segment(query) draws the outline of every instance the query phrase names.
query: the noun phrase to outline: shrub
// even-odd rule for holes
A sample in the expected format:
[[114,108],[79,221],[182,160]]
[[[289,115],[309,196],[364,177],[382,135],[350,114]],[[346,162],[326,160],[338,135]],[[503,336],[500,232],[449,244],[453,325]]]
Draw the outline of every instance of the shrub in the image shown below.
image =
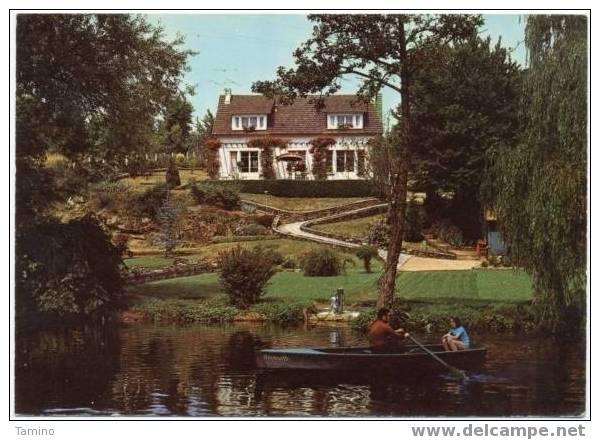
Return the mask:
[[422,206],[421,206],[413,200],[408,202],[405,217],[405,223],[404,240],[410,242],[420,242],[423,238],[422,231],[424,220],[424,215]]
[[378,249],[373,246],[362,246],[356,250],[356,256],[363,261],[364,268],[367,273],[371,273],[371,260],[378,256]]
[[159,298],[151,298],[134,307],[133,310],[143,313],[147,318],[155,322],[166,322],[189,323],[195,322],[210,323],[217,323],[232,322],[238,310],[219,298],[207,300],[157,299]]
[[369,310],[369,311],[361,313],[358,317],[354,318],[351,322],[351,328],[356,331],[363,333],[367,332],[371,324],[375,321],[376,317],[376,310]]
[[150,168],[150,164],[143,157],[139,157],[128,158],[127,171],[131,177],[134,178],[138,176],[146,174]]
[[337,276],[342,272],[343,266],[342,261],[336,253],[329,249],[324,248],[311,251],[304,255],[301,260],[301,265],[305,276]]
[[246,308],[251,305],[257,302],[262,295],[269,280],[275,273],[273,262],[267,257],[263,248],[259,247],[249,250],[238,246],[230,250],[220,253],[218,258],[221,269],[220,280],[229,298],[231,304],[242,308]]
[[175,160],[171,159],[167,168],[165,177],[167,186],[171,188],[177,187],[181,185],[181,182],[177,165]]
[[246,204],[242,204],[241,208],[243,212],[247,213],[248,214],[252,214],[256,213],[256,207],[253,205]]
[[298,302],[300,303],[293,303],[289,304],[285,303],[262,303],[258,304],[251,309],[265,316],[271,322],[282,324],[295,323],[303,320],[303,309],[309,305],[308,303]]
[[249,224],[238,227],[235,232],[235,235],[240,236],[252,236],[267,235],[269,232],[269,230],[263,226],[256,224]]
[[268,259],[275,265],[281,265],[285,259],[282,254],[278,251],[276,247],[272,245],[263,246],[259,245],[255,247],[260,249],[263,254],[265,256],[263,257]]
[[379,221],[370,225],[367,232],[367,240],[370,244],[381,247],[387,247],[389,242],[390,230],[388,225],[384,218]]
[[125,203],[130,199],[131,193],[130,186],[121,181],[109,181],[95,184],[90,189],[90,201],[93,207],[97,211],[103,209],[111,209],[120,203]]
[[239,194],[235,187],[228,187],[220,185],[216,185],[203,183],[204,184],[191,185],[190,190],[191,194],[199,204],[206,204],[221,207],[228,210],[232,210],[238,207],[240,203],[240,199]]
[[166,198],[167,198],[168,188],[166,184],[158,184],[151,188],[150,188],[140,195],[133,199],[131,209],[135,215],[149,217],[155,219]]
[[430,229],[430,231],[433,235],[446,242],[454,246],[460,246],[464,245],[464,240],[462,231],[448,220],[443,220],[433,224]]
[[254,241],[275,240],[281,238],[275,235],[268,235],[266,236],[215,236],[210,239],[211,243],[224,243],[243,242]]
[[259,214],[261,215],[257,215],[253,216],[251,220],[255,223],[270,229],[272,225],[275,216],[271,214]]
[[273,180],[250,180],[228,181],[211,180],[206,182],[212,184],[226,187],[235,186],[239,186],[239,192],[257,194],[269,194],[274,196],[287,197],[337,197],[341,198],[350,197],[368,197],[380,195],[378,188],[374,183],[368,180],[325,180],[321,181],[311,180],[298,180],[277,179]]

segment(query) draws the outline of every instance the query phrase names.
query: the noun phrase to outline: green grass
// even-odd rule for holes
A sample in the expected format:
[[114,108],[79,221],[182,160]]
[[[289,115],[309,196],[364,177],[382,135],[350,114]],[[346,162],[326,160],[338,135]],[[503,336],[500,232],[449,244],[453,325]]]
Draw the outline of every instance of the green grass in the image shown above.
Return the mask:
[[331,223],[313,225],[311,228],[321,231],[335,234],[352,239],[364,240],[367,236],[369,227],[384,218],[384,214],[378,214],[380,215],[369,216],[361,218]]
[[253,201],[258,203],[285,210],[292,211],[303,211],[325,209],[363,200],[366,198],[359,198],[355,197],[349,198],[312,198],[290,197],[279,197],[270,195],[260,194],[241,193],[240,197],[245,200]]
[[400,272],[396,284],[398,293],[402,297],[412,299],[433,299],[438,300],[442,299],[450,301],[454,299],[465,300],[477,300],[505,302],[514,302],[527,301],[531,299],[532,291],[531,278],[524,271],[502,270],[470,270],[466,271],[434,271],[412,272]]
[[[397,285],[398,296],[406,300],[436,304],[470,303],[493,304],[515,304],[529,301],[531,297],[531,281],[529,276],[521,271],[469,270],[471,271],[447,271],[403,272],[398,276]],[[327,302],[328,298],[339,288],[345,289],[347,304],[377,299],[377,281],[381,274],[382,267],[380,262],[374,262],[374,273],[366,274],[360,265],[348,268],[346,274],[334,277],[306,277],[300,272],[279,272],[271,279],[265,298],[284,302],[311,301]],[[208,298],[224,294],[219,282],[219,274],[213,273],[160,281],[128,287],[129,293],[141,297],[178,298]]]

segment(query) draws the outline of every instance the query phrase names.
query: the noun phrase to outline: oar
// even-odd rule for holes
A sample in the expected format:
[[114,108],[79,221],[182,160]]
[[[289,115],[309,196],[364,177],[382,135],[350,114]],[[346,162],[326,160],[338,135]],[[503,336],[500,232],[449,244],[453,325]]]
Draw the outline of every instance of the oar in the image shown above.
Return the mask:
[[430,355],[437,361],[444,366],[454,374],[463,378],[467,379],[465,372],[448,364],[438,356],[418,341],[411,335],[409,335],[409,338],[423,350]]

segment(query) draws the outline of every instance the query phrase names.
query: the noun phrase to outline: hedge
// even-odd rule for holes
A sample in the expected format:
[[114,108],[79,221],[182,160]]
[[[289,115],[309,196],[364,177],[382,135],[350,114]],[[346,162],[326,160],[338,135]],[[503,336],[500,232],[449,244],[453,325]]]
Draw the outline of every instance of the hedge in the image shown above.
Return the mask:
[[263,194],[267,193],[274,196],[287,197],[362,197],[379,196],[378,188],[371,182],[367,180],[327,180],[323,181],[309,180],[293,180],[281,179],[279,180],[244,180],[226,181],[212,180],[208,182],[218,185],[231,185],[235,186],[243,193]]

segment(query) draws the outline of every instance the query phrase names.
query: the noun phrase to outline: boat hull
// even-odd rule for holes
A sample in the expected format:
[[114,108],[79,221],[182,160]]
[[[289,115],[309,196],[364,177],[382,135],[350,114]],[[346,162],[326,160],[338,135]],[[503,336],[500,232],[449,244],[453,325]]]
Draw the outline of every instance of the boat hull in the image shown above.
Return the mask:
[[[337,348],[307,348],[267,349],[257,352],[256,360],[259,368],[270,370],[311,370],[334,371],[352,371],[405,370],[413,373],[447,371],[446,367],[427,353],[415,346],[408,346],[405,353],[379,354],[371,353],[368,347]],[[445,362],[454,367],[467,370],[481,366],[485,360],[487,349],[482,346],[454,352],[443,351],[440,346],[426,346]]]

